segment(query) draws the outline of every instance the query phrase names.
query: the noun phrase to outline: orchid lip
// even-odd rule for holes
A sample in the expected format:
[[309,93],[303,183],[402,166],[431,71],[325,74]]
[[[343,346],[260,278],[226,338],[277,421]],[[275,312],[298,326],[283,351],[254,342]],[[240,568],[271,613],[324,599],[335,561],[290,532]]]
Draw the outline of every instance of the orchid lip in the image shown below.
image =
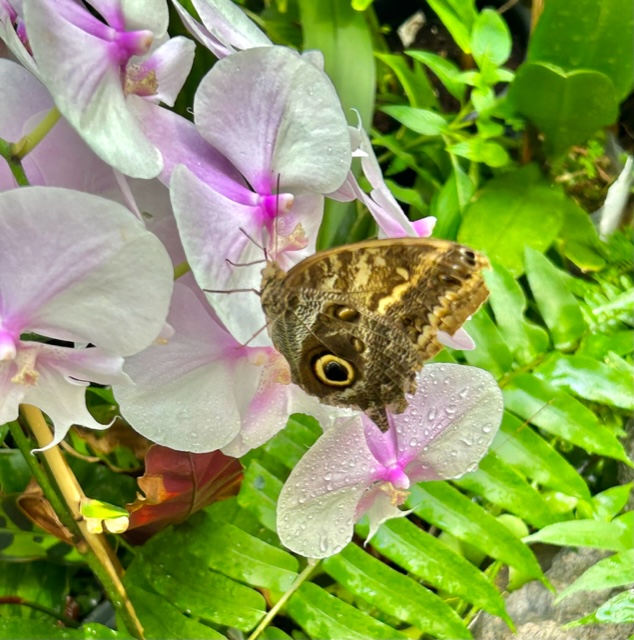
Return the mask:
[[0,362],[5,361],[14,360],[17,353],[16,341],[12,333],[0,326]]

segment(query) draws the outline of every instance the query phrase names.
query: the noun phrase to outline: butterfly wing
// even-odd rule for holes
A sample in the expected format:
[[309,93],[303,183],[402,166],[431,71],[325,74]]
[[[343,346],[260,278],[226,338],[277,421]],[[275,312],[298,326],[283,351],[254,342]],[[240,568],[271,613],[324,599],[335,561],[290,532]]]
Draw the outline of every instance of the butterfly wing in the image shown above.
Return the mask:
[[409,238],[368,241],[317,253],[294,267],[280,278],[276,299],[282,302],[276,314],[269,315],[273,342],[289,361],[294,381],[308,392],[331,404],[356,406],[368,412],[386,428],[385,407],[397,413],[403,411],[407,405],[404,395],[413,392],[415,375],[425,361],[443,348],[437,337],[440,330],[453,335],[468,317],[476,311],[488,295],[481,273],[488,264],[485,258],[470,249],[449,241]]

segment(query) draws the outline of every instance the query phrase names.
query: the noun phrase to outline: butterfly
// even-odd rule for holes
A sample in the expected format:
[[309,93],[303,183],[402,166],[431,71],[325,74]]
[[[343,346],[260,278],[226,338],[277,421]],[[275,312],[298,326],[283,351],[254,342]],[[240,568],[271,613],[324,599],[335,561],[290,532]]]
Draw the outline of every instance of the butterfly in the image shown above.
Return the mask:
[[293,382],[326,404],[360,408],[384,431],[389,428],[386,412],[401,413],[407,406],[406,395],[415,392],[415,378],[423,363],[442,349],[439,331],[452,336],[489,296],[481,271],[491,266],[486,257],[465,246],[446,240],[415,238],[392,238],[361,242],[319,252],[305,259],[286,272],[270,260],[262,272],[260,296],[273,346],[288,360]]

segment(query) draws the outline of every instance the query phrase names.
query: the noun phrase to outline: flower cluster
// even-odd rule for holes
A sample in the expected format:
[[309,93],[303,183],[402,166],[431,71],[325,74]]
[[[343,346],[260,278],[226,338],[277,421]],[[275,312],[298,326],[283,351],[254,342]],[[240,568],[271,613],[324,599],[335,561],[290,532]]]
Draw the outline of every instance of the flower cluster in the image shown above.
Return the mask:
[[[171,110],[192,66],[195,44],[191,39],[167,35],[168,7],[165,0],[0,0],[0,36],[10,53],[0,60],[0,138],[10,143],[18,166],[0,165],[0,423],[15,419],[21,402],[39,406],[53,422],[57,444],[73,424],[102,429],[85,408],[84,391],[89,382],[112,385],[123,415],[136,430],[155,442],[181,451],[204,452],[217,450],[238,457],[274,436],[295,411],[318,417],[326,433],[296,467],[280,498],[279,534],[287,546],[307,555],[322,556],[336,552],[351,537],[353,521],[369,512],[373,529],[386,518],[397,516],[410,482],[456,476],[472,468],[484,453],[500,420],[500,395],[494,381],[479,369],[447,365],[426,367],[407,413],[392,417],[392,429],[383,435],[364,416],[342,414],[320,404],[290,382],[289,366],[269,341],[257,292],[265,255],[286,270],[314,252],[325,198],[361,201],[375,218],[381,236],[430,235],[434,219],[411,223],[387,188],[368,139],[361,126],[350,127],[318,52],[299,53],[273,44],[230,0],[191,0],[202,22],[193,19],[176,0],[173,5],[194,38],[220,58],[196,88],[192,122]],[[362,190],[350,166],[356,156],[372,191]],[[309,526],[332,515],[333,529]],[[316,470],[323,460],[331,460],[319,475]],[[465,347],[465,335],[453,338]]]

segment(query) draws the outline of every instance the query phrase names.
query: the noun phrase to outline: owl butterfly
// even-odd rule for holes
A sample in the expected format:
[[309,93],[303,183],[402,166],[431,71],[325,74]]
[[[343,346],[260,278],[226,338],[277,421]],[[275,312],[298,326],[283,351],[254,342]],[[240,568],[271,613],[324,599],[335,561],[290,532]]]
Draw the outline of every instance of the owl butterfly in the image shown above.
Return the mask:
[[407,406],[405,395],[415,392],[415,376],[425,362],[443,348],[438,335],[440,331],[453,335],[487,298],[488,294],[481,272],[489,263],[485,257],[466,247],[449,241],[417,238],[403,238],[366,241],[320,252],[302,261],[285,273],[275,262],[268,262],[262,273],[261,300],[272,342],[289,363],[292,380],[308,393],[331,405],[356,407],[362,410],[385,432],[388,428],[387,412],[402,413]]

